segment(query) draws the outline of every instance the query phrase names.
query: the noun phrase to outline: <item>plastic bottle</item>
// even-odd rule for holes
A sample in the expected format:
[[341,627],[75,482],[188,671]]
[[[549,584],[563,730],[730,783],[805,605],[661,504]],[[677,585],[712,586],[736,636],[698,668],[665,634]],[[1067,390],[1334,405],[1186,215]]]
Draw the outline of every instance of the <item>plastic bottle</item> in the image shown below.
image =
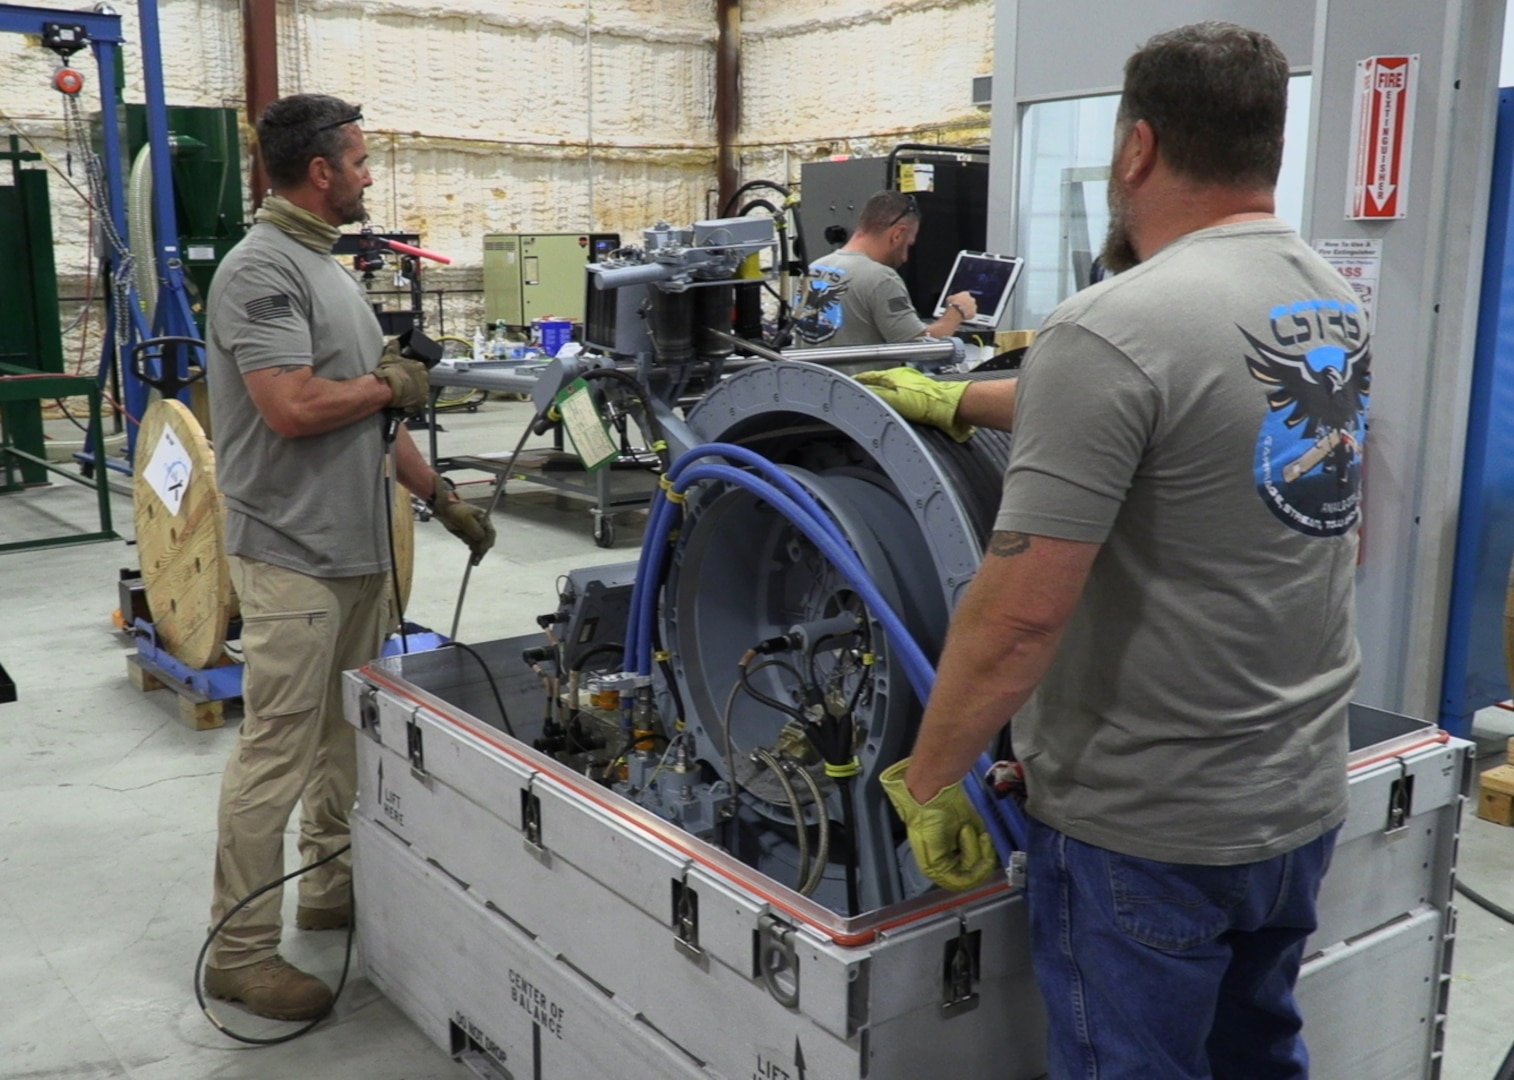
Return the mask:
[[472,357],[475,361],[481,361],[485,359],[485,351],[486,341],[482,326],[474,331]]

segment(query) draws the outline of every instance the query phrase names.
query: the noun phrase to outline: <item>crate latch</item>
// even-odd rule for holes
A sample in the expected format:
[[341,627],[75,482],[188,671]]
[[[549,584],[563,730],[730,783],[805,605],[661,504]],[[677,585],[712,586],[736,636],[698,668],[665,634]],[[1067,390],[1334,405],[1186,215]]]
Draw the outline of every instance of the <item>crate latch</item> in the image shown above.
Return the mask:
[[406,721],[406,740],[407,754],[412,774],[419,782],[426,783],[430,779],[425,767],[425,762],[423,732],[417,721],[420,709],[416,708]]
[[544,864],[549,860],[549,853],[543,844],[543,832],[542,811],[540,798],[531,788],[534,777],[521,791],[521,813],[523,844],[526,850]]
[[673,878],[671,882],[671,927],[674,933],[674,947],[681,955],[702,967],[707,967],[708,959],[706,952],[700,945],[699,930],[699,897],[697,891],[683,878]]
[[959,918],[959,934],[945,943],[943,956],[941,1016],[947,1019],[975,1010],[979,1003],[979,996],[974,987],[979,977],[979,963],[981,943],[981,930],[968,931],[965,919]]
[[358,705],[360,728],[376,741],[381,741],[380,728],[381,724],[380,713],[377,702],[377,688],[368,685],[359,692]]
[[1400,775],[1390,786],[1385,833],[1391,835],[1407,829],[1412,814],[1414,777],[1408,770],[1406,761],[1401,757],[1396,759],[1400,770]]

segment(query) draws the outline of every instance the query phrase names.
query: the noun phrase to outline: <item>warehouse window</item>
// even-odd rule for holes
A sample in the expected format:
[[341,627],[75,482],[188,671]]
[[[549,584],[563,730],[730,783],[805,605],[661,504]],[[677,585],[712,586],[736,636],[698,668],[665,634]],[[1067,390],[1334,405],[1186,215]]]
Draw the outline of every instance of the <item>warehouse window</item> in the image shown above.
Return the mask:
[[[1101,245],[1108,225],[1107,180],[1118,94],[1034,103],[1025,108],[1021,128],[1021,162],[1018,211],[1019,233],[1018,251],[1028,262],[1017,293],[1015,327],[1037,327],[1058,303],[1087,283],[1090,265]],[[1277,191],[1278,214],[1296,228],[1302,228],[1312,78],[1306,74],[1291,78],[1283,164]]]

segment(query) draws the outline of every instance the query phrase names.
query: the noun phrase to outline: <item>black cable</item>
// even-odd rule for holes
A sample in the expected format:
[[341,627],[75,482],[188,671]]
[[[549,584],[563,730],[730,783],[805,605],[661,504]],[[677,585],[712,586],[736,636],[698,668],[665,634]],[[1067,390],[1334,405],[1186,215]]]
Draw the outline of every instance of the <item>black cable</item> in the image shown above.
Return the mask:
[[89,431],[88,427],[75,417],[67,408],[62,398],[54,398],[53,402],[61,412],[65,418],[69,420],[76,428],[88,435]]
[[847,915],[857,915],[859,909],[858,864],[856,811],[851,777],[838,777],[837,782],[842,807],[843,821],[847,834],[846,869]]
[[1511,1046],[1509,1051],[1505,1057],[1496,1074],[1494,1080],[1514,1080],[1514,1046]]
[[775,218],[781,217],[783,211],[771,202],[765,199],[758,198],[749,201],[741,206],[737,212],[737,216],[747,216],[752,209],[766,209]]
[[[771,708],[787,715],[800,724],[805,724],[805,717],[796,707],[779,701],[758,690],[750,681],[750,672],[745,664],[738,664],[738,674],[740,685],[750,696]],[[757,666],[756,671],[769,666],[780,666],[791,672],[802,686],[803,678],[795,668],[783,661],[771,660]]]
[[625,647],[622,642],[602,642],[592,646],[578,657],[570,672],[582,672],[590,659],[602,654],[619,652],[623,655]]
[[[1514,924],[1514,913],[1484,896],[1458,879],[1455,883],[1455,891],[1460,893],[1477,905],[1503,921]],[[1514,1045],[1511,1045],[1493,1080],[1514,1080]]]
[[473,648],[454,639],[444,643],[443,647],[454,647],[462,650],[475,659],[483,671],[493,694],[506,732],[513,738],[517,737],[512,726],[496,682],[492,673],[483,659]]
[[1506,922],[1514,924],[1514,913],[1482,895],[1458,879],[1455,883],[1455,890],[1460,893],[1485,910]]
[[292,872],[259,888],[240,900],[216,925],[207,936],[195,961],[193,979],[197,1003],[209,1021],[227,1037],[250,1045],[275,1045],[289,1042],[311,1031],[332,1013],[337,999],[344,988],[350,966],[353,937],[356,922],[355,899],[349,892],[350,917],[342,972],[330,1004],[318,1015],[296,1031],[277,1037],[255,1037],[243,1035],[228,1028],[212,1013],[206,1003],[201,983],[201,976],[205,959],[212,943],[234,916],[255,899],[297,877],[332,861],[350,850],[350,843],[319,860]]
[[627,385],[641,403],[648,432],[653,441],[652,449],[657,455],[662,467],[661,472],[667,472],[671,465],[664,430],[659,419],[654,412],[652,398],[644,384],[630,373],[613,368],[595,368],[584,372],[581,377],[586,380],[611,379]]
[[775,182],[761,179],[745,182],[735,190],[727,201],[722,211],[721,217],[729,217],[741,196],[747,192],[759,188],[766,188],[777,192],[787,198],[792,196],[791,189]]

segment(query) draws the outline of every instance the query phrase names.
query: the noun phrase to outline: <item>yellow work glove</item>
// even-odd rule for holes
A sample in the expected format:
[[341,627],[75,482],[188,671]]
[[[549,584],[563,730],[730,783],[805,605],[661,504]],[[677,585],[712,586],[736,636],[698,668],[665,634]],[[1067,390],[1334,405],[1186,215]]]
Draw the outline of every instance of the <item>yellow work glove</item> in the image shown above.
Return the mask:
[[456,497],[453,484],[439,473],[435,479],[432,497],[428,501],[434,515],[450,533],[463,541],[472,552],[472,562],[476,565],[493,545],[496,538],[496,531],[485,509],[470,504]]
[[386,345],[379,366],[371,373],[387,383],[391,392],[390,407],[406,410],[422,410],[429,400],[430,386],[426,367],[421,362],[401,356],[398,341],[392,340]]
[[958,410],[969,383],[965,381],[937,381],[910,367],[901,367],[882,371],[865,372],[856,376],[857,381],[868,387],[907,420],[936,427],[961,443],[972,437],[975,428],[956,419]]
[[922,872],[939,886],[956,891],[966,891],[988,883],[998,868],[997,855],[982,819],[969,800],[961,781],[944,788],[925,804],[918,803],[908,789],[904,777],[910,761],[906,757],[881,773],[880,784],[907,828],[909,841]]

